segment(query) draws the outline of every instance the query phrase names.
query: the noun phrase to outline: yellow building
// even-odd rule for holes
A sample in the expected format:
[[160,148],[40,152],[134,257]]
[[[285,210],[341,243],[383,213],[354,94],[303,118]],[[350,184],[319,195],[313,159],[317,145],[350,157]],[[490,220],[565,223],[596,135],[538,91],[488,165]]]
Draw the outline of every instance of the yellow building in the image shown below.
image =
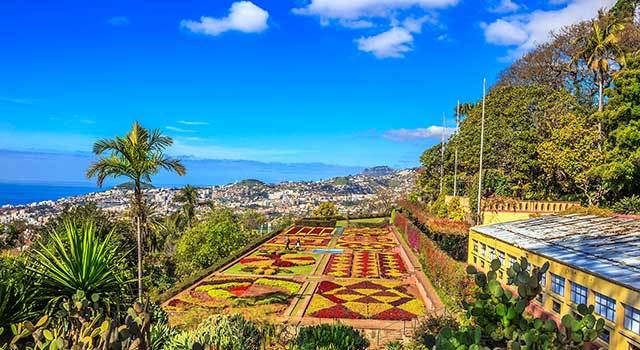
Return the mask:
[[553,215],[536,218],[474,227],[470,229],[468,263],[485,272],[494,258],[502,259],[502,271],[498,274],[502,282],[507,283],[505,270],[511,263],[524,256],[536,267],[549,261],[550,267],[543,280],[544,291],[532,304],[534,314],[542,313],[558,320],[562,315],[575,312],[579,303],[594,305],[596,314],[605,320],[605,331],[597,341],[604,348],[626,350],[640,350],[640,220],[623,217],[601,217],[581,215],[558,216]]
[[483,203],[482,218],[482,224],[488,224],[527,219],[540,216],[555,214],[567,210],[571,208],[580,206],[579,202],[553,201],[531,201],[510,199],[506,199],[502,201],[493,201],[490,203]]

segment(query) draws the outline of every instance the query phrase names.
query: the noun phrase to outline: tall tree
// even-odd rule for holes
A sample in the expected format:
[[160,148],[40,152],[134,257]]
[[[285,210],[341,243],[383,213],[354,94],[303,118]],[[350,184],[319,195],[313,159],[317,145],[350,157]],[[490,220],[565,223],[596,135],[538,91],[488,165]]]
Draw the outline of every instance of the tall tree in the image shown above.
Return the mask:
[[117,136],[113,139],[103,139],[94,143],[93,151],[97,156],[106,155],[90,165],[86,174],[88,178],[96,177],[98,186],[102,186],[106,178],[128,177],[134,184],[134,193],[131,204],[137,233],[138,283],[138,297],[142,299],[142,229],[145,225],[145,215],[144,211],[145,203],[142,186],[152,181],[151,176],[163,169],[168,171],[175,172],[181,176],[186,173],[186,169],[179,160],[168,158],[164,153],[165,149],[172,145],[173,141],[170,137],[165,136],[157,129],[150,131],[144,128],[136,121],[129,132],[123,137]]
[[188,227],[190,228],[193,226],[193,222],[195,215],[196,208],[198,204],[198,192],[197,188],[191,185],[186,185],[180,190],[175,199],[177,202],[182,204],[181,210]]
[[578,38],[580,47],[574,60],[583,60],[589,66],[596,76],[598,87],[598,111],[603,112],[604,96],[604,88],[609,79],[611,70],[610,62],[615,61],[622,66],[625,64],[624,53],[619,44],[619,36],[624,28],[624,24],[615,16],[609,14],[602,10],[598,14],[598,18],[591,21],[591,30],[584,36]]

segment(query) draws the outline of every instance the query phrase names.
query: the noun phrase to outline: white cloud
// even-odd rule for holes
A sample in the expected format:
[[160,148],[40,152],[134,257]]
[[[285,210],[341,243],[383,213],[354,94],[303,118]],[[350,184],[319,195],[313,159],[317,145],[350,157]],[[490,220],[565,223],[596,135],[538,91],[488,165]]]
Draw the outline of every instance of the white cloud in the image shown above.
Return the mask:
[[260,33],[268,28],[267,20],[269,16],[268,12],[249,1],[240,1],[232,4],[228,16],[221,18],[215,18],[204,16],[200,17],[200,21],[184,20],[181,21],[181,26],[186,28],[195,33],[216,36],[227,31],[238,31],[246,33]]
[[318,16],[322,18],[355,19],[365,17],[390,17],[395,11],[406,9],[413,7],[419,7],[425,9],[431,9],[444,8],[457,4],[459,0],[347,0],[312,0],[306,6],[292,9],[295,14]]
[[555,10],[536,10],[529,13],[504,17],[483,26],[486,41],[497,45],[512,46],[508,54],[511,59],[518,58],[538,45],[547,42],[551,37],[550,33],[558,30],[565,26],[595,17],[599,9],[611,7],[617,0],[570,0],[563,6]]
[[488,25],[484,23],[481,24],[484,30],[485,39],[487,42],[499,45],[518,45],[526,42],[529,38],[529,33],[517,23],[507,21],[499,19]]
[[181,120],[177,122],[180,124],[193,126],[202,125],[208,125],[209,123],[205,121],[193,121]]
[[[348,28],[355,29],[370,28],[375,26],[376,25],[372,21],[364,20],[342,19],[339,22],[341,26]],[[325,26],[330,24],[328,20],[324,21],[320,23]]]
[[515,2],[511,0],[500,0],[500,2],[494,6],[489,8],[489,12],[498,13],[507,13],[514,12],[520,9],[522,7]]
[[430,16],[426,16],[418,17],[420,18],[408,17],[403,21],[402,26],[410,32],[415,33],[421,33],[423,24],[427,23],[436,24],[437,20]]
[[0,96],[0,101],[13,103],[17,104],[30,105],[35,104],[35,101],[31,99],[20,98],[6,97]]
[[117,27],[121,26],[125,26],[129,24],[130,24],[130,20],[128,17],[122,16],[115,16],[108,19],[108,23],[113,26]]
[[373,36],[366,37],[362,37],[356,40],[358,44],[358,49],[362,51],[371,53],[379,58],[397,58],[404,57],[404,53],[412,51],[412,44],[414,39],[410,32],[406,29],[398,27],[393,27],[387,31]]
[[442,126],[438,126],[432,125],[427,128],[405,129],[394,129],[386,131],[383,135],[384,138],[394,141],[402,142],[409,141],[413,141],[423,139],[441,138],[443,131],[446,139],[450,136],[455,132],[455,128],[443,128]]
[[190,133],[195,131],[193,130],[180,128],[172,126],[166,126],[165,128],[168,130],[181,133]]

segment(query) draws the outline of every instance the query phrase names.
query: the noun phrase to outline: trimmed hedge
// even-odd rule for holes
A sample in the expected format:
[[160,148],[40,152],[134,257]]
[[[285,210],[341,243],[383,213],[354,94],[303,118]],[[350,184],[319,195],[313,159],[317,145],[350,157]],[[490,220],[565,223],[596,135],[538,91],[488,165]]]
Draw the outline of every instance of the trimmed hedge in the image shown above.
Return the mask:
[[393,224],[403,236],[410,246],[418,255],[424,272],[429,278],[437,290],[441,298],[450,308],[455,309],[472,294],[473,284],[466,272],[466,263],[455,260],[444,251],[432,240],[412,223],[406,216],[397,211],[393,216],[394,220]]
[[243,248],[237,250],[228,256],[220,260],[208,267],[195,272],[190,276],[177,283],[172,287],[159,295],[154,302],[163,303],[197,282],[202,279],[228,264],[238,259],[250,251],[253,250],[290,227],[289,226],[272,233],[258,238]]

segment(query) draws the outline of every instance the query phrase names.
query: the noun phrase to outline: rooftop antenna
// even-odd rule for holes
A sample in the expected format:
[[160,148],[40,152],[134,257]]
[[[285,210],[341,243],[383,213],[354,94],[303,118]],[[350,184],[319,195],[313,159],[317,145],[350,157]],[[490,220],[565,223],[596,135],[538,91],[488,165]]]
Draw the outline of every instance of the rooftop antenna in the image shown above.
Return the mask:
[[[454,172],[453,197],[457,196],[457,177],[458,155],[458,145],[457,138],[455,142],[454,165]],[[460,116],[459,111],[460,103],[458,99],[456,107],[456,125],[455,134],[457,137],[459,130],[459,126]]]
[[483,153],[484,133],[485,111],[486,89],[486,77],[483,80],[483,90],[482,107],[481,130],[480,148],[479,167],[478,193],[477,198],[477,214],[478,212],[477,220],[477,224],[480,224],[482,221],[481,196],[482,196],[482,184],[483,160]]
[[441,157],[440,178],[440,189],[439,194],[441,195],[443,192],[443,184],[444,170],[444,166],[445,136],[445,114],[443,111],[442,118],[443,125],[442,123],[441,144]]

